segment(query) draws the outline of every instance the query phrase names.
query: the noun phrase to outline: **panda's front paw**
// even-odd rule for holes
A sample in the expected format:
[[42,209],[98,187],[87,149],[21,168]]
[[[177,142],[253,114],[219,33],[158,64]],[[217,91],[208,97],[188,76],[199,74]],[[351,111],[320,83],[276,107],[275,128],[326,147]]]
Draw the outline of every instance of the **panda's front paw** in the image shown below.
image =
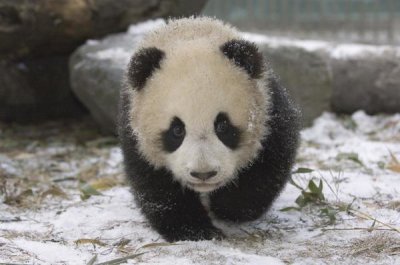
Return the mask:
[[208,237],[204,239],[211,240],[221,240],[225,238],[226,237],[225,235],[220,229],[213,227],[213,228],[206,231],[207,236]]
[[192,241],[211,240],[215,240],[213,239],[220,240],[226,237],[225,236],[222,231],[214,227],[208,227],[204,228],[185,228],[175,232],[164,236],[165,239],[170,242],[181,241]]

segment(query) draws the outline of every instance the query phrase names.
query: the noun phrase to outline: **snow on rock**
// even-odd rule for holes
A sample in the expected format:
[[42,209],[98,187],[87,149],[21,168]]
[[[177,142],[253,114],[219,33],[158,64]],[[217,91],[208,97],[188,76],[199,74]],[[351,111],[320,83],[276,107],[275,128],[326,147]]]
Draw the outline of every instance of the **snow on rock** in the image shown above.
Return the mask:
[[369,55],[382,55],[387,52],[391,53],[394,52],[396,56],[400,56],[400,47],[395,47],[387,45],[370,45],[364,44],[342,43],[337,43],[318,40],[303,40],[284,37],[270,36],[247,32],[243,32],[242,35],[245,39],[255,42],[258,44],[266,44],[273,48],[286,47],[297,47],[310,52],[321,51],[325,52],[334,59],[346,59]]
[[305,50],[311,52],[315,51],[328,49],[329,45],[327,42],[316,40],[298,40],[289,38],[263,35],[254,33],[244,32],[243,31],[242,36],[248,40],[254,42],[258,44],[266,44],[273,48],[293,46],[304,49]]
[[100,60],[124,60],[124,62],[127,61],[127,57],[129,60],[131,53],[131,52],[121,48],[116,48],[112,49],[104,50],[93,53],[89,53],[88,55],[89,57],[93,57]]
[[156,19],[154,20],[150,20],[133,25],[130,26],[127,32],[130,34],[137,35],[141,35],[146,33],[157,28],[162,26],[166,24],[164,19]]
[[[393,168],[394,158],[400,159],[400,115],[382,116],[369,116],[362,112],[357,112],[351,116],[338,116],[326,112],[314,122],[313,126],[302,131],[302,142],[295,170],[300,167],[315,170],[309,173],[293,174],[293,181],[305,188],[311,179],[317,184],[322,180],[325,200],[322,205],[309,204],[300,210],[280,211],[288,207],[299,207],[295,202],[302,192],[289,183],[269,212],[256,221],[238,225],[214,220],[215,225],[221,228],[228,236],[222,241],[180,242],[168,245],[149,225],[138,209],[127,186],[117,182],[113,187],[100,191],[101,195],[93,195],[83,201],[79,182],[70,176],[77,176],[90,184],[102,178],[122,178],[122,157],[118,147],[108,139],[96,134],[84,146],[74,138],[66,140],[72,133],[67,131],[65,136],[56,131],[33,148],[30,143],[10,150],[4,147],[0,160],[3,169],[13,167],[15,172],[21,172],[19,176],[10,175],[5,180],[9,194],[1,194],[3,202],[0,206],[0,263],[53,264],[85,264],[97,254],[97,262],[103,262],[137,253],[143,254],[127,261],[127,264],[269,264],[273,265],[290,264],[400,264],[400,173]],[[30,127],[18,127],[13,131],[0,135],[6,141],[15,142],[20,132],[35,131]],[[332,222],[320,211],[329,206],[338,211],[334,215],[336,220]],[[66,197],[53,192],[45,197],[43,191],[55,186],[65,192]],[[27,187],[23,186],[32,179],[31,171],[42,176]],[[37,128],[34,134],[41,135],[48,128]],[[78,126],[76,138],[82,132],[88,131]],[[22,195],[27,188],[32,190],[25,199]],[[53,168],[60,160],[64,163],[63,167]],[[338,210],[340,205],[345,205],[348,209]],[[14,184],[20,186],[15,192],[12,188]],[[65,174],[72,170],[74,174]],[[46,177],[46,172],[52,173]],[[66,176],[70,177],[60,182]]]

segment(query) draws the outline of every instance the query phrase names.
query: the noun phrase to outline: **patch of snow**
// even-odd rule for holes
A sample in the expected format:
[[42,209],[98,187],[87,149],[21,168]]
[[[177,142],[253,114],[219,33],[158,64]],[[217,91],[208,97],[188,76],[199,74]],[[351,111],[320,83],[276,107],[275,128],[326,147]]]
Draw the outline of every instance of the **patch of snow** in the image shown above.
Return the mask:
[[117,148],[112,148],[110,151],[110,155],[108,160],[107,161],[108,164],[112,167],[116,167],[121,165],[123,158],[121,150],[119,147],[115,147]]
[[162,26],[166,24],[165,20],[160,18],[161,19],[150,20],[136,24],[130,26],[128,30],[129,35],[130,34],[137,35],[141,35],[149,32],[150,31]]
[[325,50],[329,48],[329,44],[327,42],[315,40],[298,40],[289,38],[281,37],[274,37],[253,33],[245,32],[240,33],[246,40],[260,44],[266,44],[273,48],[277,48],[287,46],[294,46],[303,49],[307,51]]
[[15,164],[15,161],[11,160],[11,159],[4,155],[0,154],[0,170],[3,170],[6,174],[13,175],[18,175],[19,172]]
[[89,57],[93,57],[100,60],[113,60],[117,61],[122,60],[125,62],[126,60],[130,58],[131,54],[130,52],[122,48],[116,47],[118,48],[112,48],[104,50],[99,51],[94,53],[89,53],[88,55]]
[[303,49],[309,52],[321,51],[336,59],[344,59],[372,55],[381,55],[385,53],[393,53],[393,56],[400,56],[400,47],[384,45],[351,44],[343,44],[318,40],[302,40],[284,37],[268,36],[254,33],[242,32],[241,35],[246,39],[255,43],[267,45],[272,48],[287,47],[295,47]]
[[[7,231],[18,231],[18,233],[34,232],[32,233],[34,234],[43,234],[48,232],[49,231],[48,227],[46,223],[33,223],[31,222],[35,220],[33,216],[22,216],[21,219],[23,221],[14,222],[10,222],[2,223],[0,226],[0,230]],[[2,214],[1,217],[3,218],[7,216]],[[9,216],[10,217],[13,215]]]
[[232,250],[218,252],[221,254],[227,257],[227,261],[223,264],[233,264],[254,265],[259,264],[268,265],[282,265],[286,264],[284,263],[280,260],[279,259],[268,256],[241,253],[241,251],[236,251]]
[[88,254],[83,252],[64,245],[51,242],[40,242],[22,239],[13,240],[14,245],[29,252],[33,256],[38,258],[32,258],[32,262],[36,263],[39,260],[41,264],[82,264],[82,261],[87,260],[91,258]]
[[339,44],[341,45],[337,45],[331,52],[331,55],[333,58],[340,59],[352,58],[361,56],[365,56],[369,54],[378,55],[380,55],[386,52],[388,52],[395,49],[397,53],[398,53],[400,49],[398,47],[397,49],[390,46],[384,45],[377,46],[377,45],[355,44]]
[[96,45],[100,44],[100,41],[98,40],[94,40],[90,39],[86,41],[86,44],[89,45]]

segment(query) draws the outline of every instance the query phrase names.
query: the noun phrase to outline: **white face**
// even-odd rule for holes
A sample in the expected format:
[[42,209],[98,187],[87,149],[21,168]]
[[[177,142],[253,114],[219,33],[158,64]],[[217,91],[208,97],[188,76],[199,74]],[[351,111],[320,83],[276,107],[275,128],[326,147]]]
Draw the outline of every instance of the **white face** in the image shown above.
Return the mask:
[[139,149],[143,156],[157,168],[164,167],[170,170],[173,174],[174,178],[184,186],[199,192],[210,192],[234,180],[238,171],[253,161],[261,147],[261,143],[267,132],[266,126],[268,97],[265,91],[258,82],[265,82],[250,79],[246,73],[235,66],[217,48],[213,49],[198,41],[192,45],[186,45],[177,49],[172,53],[166,53],[166,59],[161,62],[161,70],[155,72],[141,91],[132,91],[131,126],[137,135]]
[[178,143],[170,154],[166,156],[166,165],[173,173],[176,179],[185,186],[199,192],[208,192],[226,184],[228,182],[234,180],[238,167],[240,156],[240,137],[239,129],[235,128],[225,119],[216,119],[225,116],[222,114],[216,115],[214,119],[210,119],[208,123],[192,122],[190,121],[182,126],[184,124],[171,124],[168,136],[164,137],[164,141],[175,143],[175,139],[178,139]]

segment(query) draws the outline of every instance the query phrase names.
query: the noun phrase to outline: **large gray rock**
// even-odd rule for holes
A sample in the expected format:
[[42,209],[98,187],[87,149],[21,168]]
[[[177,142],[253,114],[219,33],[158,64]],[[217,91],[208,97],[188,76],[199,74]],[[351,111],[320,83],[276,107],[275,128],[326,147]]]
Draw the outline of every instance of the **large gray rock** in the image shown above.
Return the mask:
[[[260,35],[242,33],[244,38],[256,42],[277,74],[281,77],[281,82],[288,90],[294,100],[302,109],[304,126],[307,126],[324,111],[330,110],[344,112],[352,112],[359,109],[364,109],[370,113],[385,112],[400,112],[400,73],[399,63],[400,49],[393,47],[377,47],[361,45],[355,45],[349,46],[317,41],[302,41],[277,38],[270,38]],[[148,30],[152,29],[159,21],[131,27],[127,34],[120,34],[108,37],[98,42],[89,42],[77,50],[70,60],[71,81],[74,92],[90,111],[103,129],[109,132],[115,132],[119,92],[124,71],[136,44]]]
[[324,111],[329,109],[332,90],[331,81],[331,75],[327,67],[329,62],[326,55],[322,52],[311,52],[298,47],[272,47],[267,44],[260,44],[260,49],[265,55],[275,72],[279,75],[281,84],[288,89],[289,93],[295,101],[302,112],[302,120],[304,125],[308,125]]
[[393,113],[400,112],[400,47],[392,46],[379,46],[355,44],[340,44],[320,41],[293,40],[282,38],[274,38],[246,33],[245,36],[249,39],[257,42],[266,55],[270,60],[273,67],[282,78],[282,83],[286,85],[303,112],[303,121],[305,126],[309,126],[313,119],[318,116],[324,111],[331,111],[341,113],[352,113],[358,110],[365,110],[368,114],[385,113]]
[[86,112],[82,104],[76,99],[71,90],[69,84],[68,56],[53,56],[40,59],[28,59],[15,62],[0,61],[0,120],[8,122],[16,121],[23,122],[39,121],[46,119],[52,119],[60,117],[65,117],[78,116]]
[[89,41],[78,49],[70,58],[70,80],[71,86],[77,97],[81,100],[104,131],[114,133],[115,131],[115,123],[117,116],[117,109],[120,89],[125,69],[133,52],[136,43],[142,38],[143,34],[139,32],[128,34],[119,34],[108,37],[100,41]]
[[100,0],[93,1],[83,0],[42,0],[38,1],[20,0],[0,0],[0,120],[21,122],[72,116],[78,116],[84,113],[84,108],[74,97],[69,85],[68,59],[71,52],[89,38],[98,38],[114,32],[124,31],[131,24],[151,18],[190,15],[200,11],[207,0],[194,1],[176,0]]
[[86,0],[48,0],[32,1],[0,0],[0,59],[19,59],[29,57],[45,56],[57,54],[66,54],[71,52],[88,38],[98,38],[114,32],[124,31],[131,24],[146,20],[151,18],[190,15],[200,11],[207,0],[194,1],[176,0],[103,0],[90,1]]
[[337,59],[332,60],[333,84],[332,106],[333,110],[343,113],[351,113],[356,111],[362,109],[371,114],[383,112],[388,113],[400,112],[400,56],[396,54],[394,50],[390,50],[382,53],[368,53],[354,57]]

